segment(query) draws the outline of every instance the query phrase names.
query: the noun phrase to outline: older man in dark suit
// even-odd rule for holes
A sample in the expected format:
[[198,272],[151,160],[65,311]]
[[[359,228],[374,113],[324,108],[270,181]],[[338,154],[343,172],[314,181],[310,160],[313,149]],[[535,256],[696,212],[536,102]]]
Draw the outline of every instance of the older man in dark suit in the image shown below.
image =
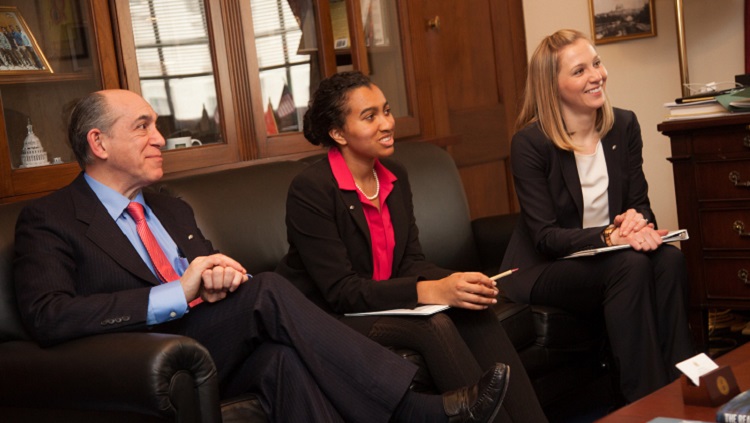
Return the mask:
[[198,229],[191,208],[179,199],[141,191],[163,176],[161,150],[165,140],[156,128],[156,113],[143,98],[126,90],[106,90],[86,96],[72,111],[68,137],[83,171],[70,185],[26,207],[17,223],[15,275],[18,303],[28,328],[39,344],[50,345],[80,337],[118,331],[153,331],[182,334],[196,339],[209,349],[218,369],[223,397],[249,391],[257,392],[272,421],[487,421],[497,413],[507,382],[507,368],[500,363],[486,373],[477,385],[441,396],[417,394],[407,389],[416,370],[413,365],[352,331],[319,310],[286,281],[272,272],[249,277],[240,263],[215,251]]

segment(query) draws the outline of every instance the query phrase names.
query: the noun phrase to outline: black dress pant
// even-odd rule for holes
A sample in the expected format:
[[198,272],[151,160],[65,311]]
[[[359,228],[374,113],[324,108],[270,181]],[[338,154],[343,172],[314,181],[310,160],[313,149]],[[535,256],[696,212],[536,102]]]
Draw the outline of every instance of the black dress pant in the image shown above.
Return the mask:
[[314,305],[286,280],[274,273],[263,273],[254,277],[225,299],[213,304],[204,303],[194,308],[180,320],[164,325],[164,329],[196,339],[208,349],[216,365],[223,394],[230,395],[260,389],[261,402],[272,421],[317,422],[328,421],[387,422],[406,392],[416,372],[416,366],[347,327]]
[[[224,397],[230,398],[250,391],[257,395],[270,421],[275,422],[320,422],[341,423],[345,421],[321,390],[294,349],[290,347],[272,342],[265,342],[253,352],[234,375],[223,393]],[[312,414],[309,410],[316,410]]]
[[[382,345],[407,348],[420,353],[424,358],[431,377],[440,393],[476,383],[483,371],[498,362],[508,364],[511,370],[508,390],[501,410],[494,422],[546,422],[545,417],[534,390],[514,347],[492,310],[476,311],[452,308],[447,311],[424,317],[384,316],[375,321],[367,335]],[[345,323],[358,317],[343,317]]]
[[541,274],[533,287],[530,300],[532,304],[549,305],[589,318],[603,317],[616,366],[619,370],[620,388],[625,399],[632,402],[663,386],[678,377],[679,371],[673,366],[695,354],[694,346],[687,319],[688,281],[684,256],[680,250],[670,245],[663,245],[653,252],[643,253],[629,249],[588,257],[555,261]]

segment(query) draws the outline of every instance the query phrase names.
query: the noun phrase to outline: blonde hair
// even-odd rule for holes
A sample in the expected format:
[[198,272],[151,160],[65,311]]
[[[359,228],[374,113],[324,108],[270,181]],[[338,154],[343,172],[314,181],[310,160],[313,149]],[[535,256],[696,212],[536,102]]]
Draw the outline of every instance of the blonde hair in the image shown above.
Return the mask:
[[[529,64],[523,101],[516,125],[516,130],[520,130],[531,123],[537,122],[542,132],[560,149],[571,151],[575,150],[570,135],[567,130],[561,112],[561,102],[558,84],[559,64],[559,52],[579,39],[584,39],[594,46],[590,39],[578,30],[562,29],[544,38],[533,53]],[[612,107],[605,92],[605,103],[596,113],[596,129],[602,138],[610,131],[614,123],[614,115]]]

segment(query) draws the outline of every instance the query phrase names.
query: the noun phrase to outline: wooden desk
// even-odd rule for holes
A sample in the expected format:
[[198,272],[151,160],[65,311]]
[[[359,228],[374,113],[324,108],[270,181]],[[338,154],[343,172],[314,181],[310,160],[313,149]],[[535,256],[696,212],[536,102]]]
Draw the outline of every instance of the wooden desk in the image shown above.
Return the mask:
[[[644,423],[656,417],[668,417],[712,422],[716,421],[716,408],[687,405],[683,404],[680,379],[655,392],[600,419],[596,423]],[[750,389],[750,342],[720,357],[715,361],[720,365],[730,365],[736,378],[741,392]]]

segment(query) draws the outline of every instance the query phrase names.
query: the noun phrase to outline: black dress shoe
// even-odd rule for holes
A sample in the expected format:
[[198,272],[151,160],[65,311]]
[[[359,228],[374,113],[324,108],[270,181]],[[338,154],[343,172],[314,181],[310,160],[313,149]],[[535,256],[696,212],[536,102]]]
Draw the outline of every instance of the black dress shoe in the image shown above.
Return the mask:
[[467,422],[490,422],[495,418],[500,408],[508,386],[509,376],[509,366],[501,363],[497,363],[481,377],[477,384],[443,394],[443,406],[450,423]]

